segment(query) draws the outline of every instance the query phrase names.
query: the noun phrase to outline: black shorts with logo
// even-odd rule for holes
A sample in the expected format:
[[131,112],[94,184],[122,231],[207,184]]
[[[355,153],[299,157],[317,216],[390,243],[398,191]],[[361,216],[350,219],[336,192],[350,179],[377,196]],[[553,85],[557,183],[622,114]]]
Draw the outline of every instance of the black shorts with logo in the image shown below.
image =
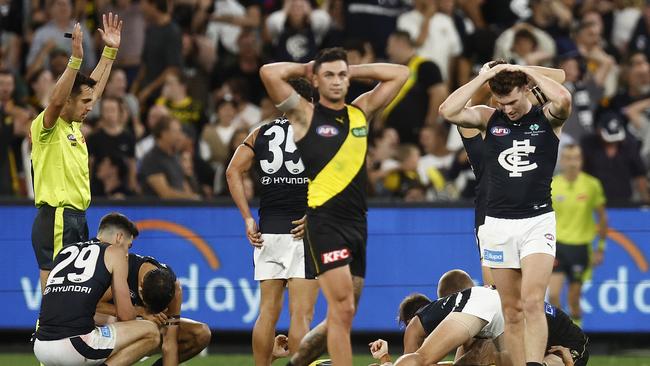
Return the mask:
[[565,274],[569,282],[582,282],[585,274],[589,268],[589,244],[579,245],[572,245],[564,244],[558,241],[556,248],[556,257],[553,272]]
[[304,239],[306,266],[305,271],[307,276],[317,276],[329,270],[350,264],[351,275],[364,278],[366,270],[366,259],[367,225],[365,220],[357,222],[347,222],[335,219],[327,215],[321,215],[317,210],[308,210],[305,226],[305,235]]
[[87,241],[89,233],[85,213],[84,211],[80,211],[69,208],[56,208],[48,205],[44,205],[39,208],[32,227],[32,245],[40,270],[52,270],[54,259],[60,250],[65,246],[79,242]]

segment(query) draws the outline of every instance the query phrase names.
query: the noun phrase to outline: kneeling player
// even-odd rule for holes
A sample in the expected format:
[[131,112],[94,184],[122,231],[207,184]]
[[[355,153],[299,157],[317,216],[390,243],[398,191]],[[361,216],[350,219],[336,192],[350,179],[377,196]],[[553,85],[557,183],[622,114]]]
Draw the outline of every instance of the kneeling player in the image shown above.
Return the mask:
[[[128,267],[127,258],[128,249],[138,232],[134,224],[121,214],[112,213],[102,217],[96,239],[71,245],[61,250],[54,260],[54,266],[48,277],[43,294],[39,319],[39,326],[34,337],[34,354],[42,364],[62,366],[73,365],[123,365],[132,364],[157,347],[160,342],[160,332],[155,323],[145,320],[135,320],[136,313],[129,300],[129,290],[127,282]],[[96,327],[93,318],[98,302],[109,286],[114,294],[116,314],[120,322],[106,326]]]
[[[400,305],[399,320],[408,325],[404,337],[404,345],[405,353],[412,352],[415,347],[416,353],[402,357],[395,365],[411,365],[430,364],[439,360],[456,347],[447,347],[447,351],[433,361],[422,356],[435,352],[435,348],[430,346],[431,350],[423,350],[428,340],[434,341],[433,333],[426,329],[426,323],[431,324],[432,318],[422,317],[427,311],[431,312],[431,306],[459,294],[465,293],[474,284],[468,274],[460,270],[451,270],[441,277],[438,288],[438,295],[442,297],[433,303],[423,294],[413,294],[404,299]],[[546,315],[549,335],[544,362],[550,366],[579,366],[586,365],[589,357],[586,347],[588,339],[581,329],[575,325],[565,313],[546,303]],[[494,343],[476,339],[464,343],[457,350],[454,364],[461,365],[487,365],[496,363],[500,365],[509,362],[506,355],[499,352],[499,337]],[[371,352],[386,365],[390,359],[386,342],[382,340],[371,343]],[[498,300],[498,295],[495,291],[485,293],[487,299],[479,305],[487,310],[492,308],[494,300]],[[454,307],[467,307],[471,300],[472,296],[465,302],[457,297]],[[444,339],[457,336],[437,331],[441,324],[434,330],[440,339]],[[460,331],[450,328],[446,331],[460,335]],[[428,335],[423,345],[423,332]],[[503,318],[500,313],[498,317]]]
[[[150,354],[162,352],[162,358],[152,365],[162,365],[164,360],[166,364],[176,364],[186,361],[195,356],[208,346],[211,338],[211,331],[207,325],[190,319],[180,317],[182,298],[182,290],[180,284],[171,268],[151,257],[129,254],[128,263],[129,272],[127,281],[131,295],[131,300],[139,316],[157,323],[163,327],[162,332],[163,336],[161,348],[154,350]],[[110,288],[104,295],[96,310],[99,314],[115,315],[116,307],[110,302],[114,298]]]

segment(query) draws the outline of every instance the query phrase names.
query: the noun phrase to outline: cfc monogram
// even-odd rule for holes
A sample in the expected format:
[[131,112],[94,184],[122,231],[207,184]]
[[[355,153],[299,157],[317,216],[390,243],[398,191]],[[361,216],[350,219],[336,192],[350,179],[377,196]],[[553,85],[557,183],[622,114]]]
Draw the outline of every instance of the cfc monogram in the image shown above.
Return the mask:
[[340,249],[342,250],[337,250],[322,254],[322,260],[323,264],[326,264],[338,261],[344,259],[349,258],[350,254],[348,249]]
[[522,177],[522,172],[530,171],[536,169],[538,165],[527,160],[529,154],[534,153],[537,147],[530,145],[530,140],[526,139],[522,141],[513,140],[513,145],[512,147],[501,152],[498,157],[498,162],[502,167],[510,172],[508,177]]

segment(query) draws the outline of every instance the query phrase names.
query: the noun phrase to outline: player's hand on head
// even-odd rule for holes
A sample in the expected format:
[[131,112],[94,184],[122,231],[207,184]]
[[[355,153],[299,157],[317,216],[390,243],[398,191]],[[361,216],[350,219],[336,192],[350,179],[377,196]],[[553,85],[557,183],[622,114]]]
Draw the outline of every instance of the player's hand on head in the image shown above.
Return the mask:
[[253,218],[250,218],[245,220],[247,238],[251,244],[256,247],[261,247],[263,244],[262,234],[259,231],[257,224]]
[[293,225],[297,225],[291,230],[291,234],[293,234],[293,237],[297,239],[302,239],[304,236],[304,232],[306,216],[303,216],[303,217],[297,220],[293,221],[292,222]]
[[123,22],[120,20],[118,15],[109,11],[108,16],[106,14],[102,14],[103,30],[102,28],[98,28],[102,38],[106,46],[114,48],[119,48],[121,40],[121,33]]
[[72,34],[72,56],[81,59],[83,58],[83,34],[80,23],[75,23]]
[[274,359],[280,358],[289,357],[288,336],[280,334],[275,337],[274,342],[273,348],[272,355]]
[[573,358],[569,349],[565,347],[557,345],[553,346],[551,346],[548,351],[548,353],[552,353],[557,355],[561,357],[565,365],[566,366],[572,366],[574,365]]

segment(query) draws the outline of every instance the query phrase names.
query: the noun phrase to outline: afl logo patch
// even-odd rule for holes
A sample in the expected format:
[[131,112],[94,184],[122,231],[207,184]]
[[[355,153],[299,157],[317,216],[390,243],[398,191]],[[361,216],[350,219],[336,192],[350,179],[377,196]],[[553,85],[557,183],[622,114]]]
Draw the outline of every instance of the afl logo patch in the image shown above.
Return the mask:
[[510,129],[505,127],[496,126],[492,128],[490,132],[495,136],[505,136],[511,133]]
[[338,135],[339,131],[336,127],[329,125],[323,125],[318,127],[316,132],[321,136],[326,137],[333,137],[337,135]]
[[74,134],[69,134],[67,137],[69,141],[77,141],[77,140]]
[[272,180],[271,177],[265,176],[261,178],[261,183],[264,185],[268,185],[270,184]]

